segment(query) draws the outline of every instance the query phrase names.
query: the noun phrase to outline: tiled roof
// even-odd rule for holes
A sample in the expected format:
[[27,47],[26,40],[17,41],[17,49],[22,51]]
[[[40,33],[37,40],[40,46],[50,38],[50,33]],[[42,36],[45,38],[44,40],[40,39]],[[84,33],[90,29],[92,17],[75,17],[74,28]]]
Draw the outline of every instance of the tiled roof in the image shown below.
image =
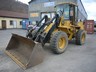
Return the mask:
[[6,17],[19,18],[28,18],[28,14],[24,13],[13,12],[11,11],[6,11],[0,10],[0,17]]
[[18,1],[14,0],[0,0],[0,10],[4,10],[16,12],[24,13],[28,13],[28,5]]

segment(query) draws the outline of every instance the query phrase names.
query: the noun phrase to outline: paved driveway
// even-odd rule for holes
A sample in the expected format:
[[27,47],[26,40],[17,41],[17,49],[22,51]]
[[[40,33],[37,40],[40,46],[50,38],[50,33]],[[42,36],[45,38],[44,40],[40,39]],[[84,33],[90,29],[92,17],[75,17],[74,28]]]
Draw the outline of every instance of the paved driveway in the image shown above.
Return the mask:
[[48,45],[46,45],[44,50],[46,54],[45,53],[45,57],[44,62],[34,67],[32,67],[26,70],[24,70],[17,65],[14,61],[10,59],[11,58],[7,56],[4,52],[5,49],[11,37],[11,33],[14,33],[24,36],[26,35],[26,30],[16,29],[11,29],[9,30],[0,30],[0,72],[96,72],[96,34],[91,35],[87,35],[87,37],[86,44],[82,46],[78,46],[74,44],[76,43],[72,42],[69,42],[69,44],[65,52],[64,53],[59,55],[53,54]]

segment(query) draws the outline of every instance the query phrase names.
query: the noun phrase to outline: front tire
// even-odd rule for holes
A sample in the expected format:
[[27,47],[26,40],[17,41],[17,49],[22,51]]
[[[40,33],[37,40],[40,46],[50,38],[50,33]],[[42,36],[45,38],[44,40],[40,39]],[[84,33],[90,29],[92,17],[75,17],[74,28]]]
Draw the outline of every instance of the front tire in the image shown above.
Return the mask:
[[59,54],[63,53],[67,47],[68,43],[68,37],[66,33],[61,31],[57,31],[59,32],[54,33],[50,41],[50,45],[54,53]]

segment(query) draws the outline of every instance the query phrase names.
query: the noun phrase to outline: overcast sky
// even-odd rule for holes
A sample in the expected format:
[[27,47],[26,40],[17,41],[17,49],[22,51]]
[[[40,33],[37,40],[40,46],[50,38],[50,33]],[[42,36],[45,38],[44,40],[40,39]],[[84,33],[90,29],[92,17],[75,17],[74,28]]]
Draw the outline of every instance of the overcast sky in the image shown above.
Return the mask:
[[96,22],[96,8],[95,10],[96,6],[96,0],[82,0],[84,6],[86,10],[88,15],[88,19],[94,19]]
[[[96,0],[82,0],[82,2],[86,11],[88,15],[88,19],[94,19],[96,22],[96,8],[95,10],[96,6]],[[27,3],[27,5],[30,0],[18,0],[21,1],[24,3]]]

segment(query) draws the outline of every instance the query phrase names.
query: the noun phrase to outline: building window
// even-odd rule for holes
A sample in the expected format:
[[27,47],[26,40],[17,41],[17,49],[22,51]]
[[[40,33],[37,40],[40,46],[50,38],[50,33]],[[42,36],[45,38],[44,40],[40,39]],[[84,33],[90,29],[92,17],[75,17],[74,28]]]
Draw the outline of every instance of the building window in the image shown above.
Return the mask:
[[10,21],[10,25],[13,25],[13,21],[11,19]]
[[22,21],[20,21],[20,25],[22,25]]

